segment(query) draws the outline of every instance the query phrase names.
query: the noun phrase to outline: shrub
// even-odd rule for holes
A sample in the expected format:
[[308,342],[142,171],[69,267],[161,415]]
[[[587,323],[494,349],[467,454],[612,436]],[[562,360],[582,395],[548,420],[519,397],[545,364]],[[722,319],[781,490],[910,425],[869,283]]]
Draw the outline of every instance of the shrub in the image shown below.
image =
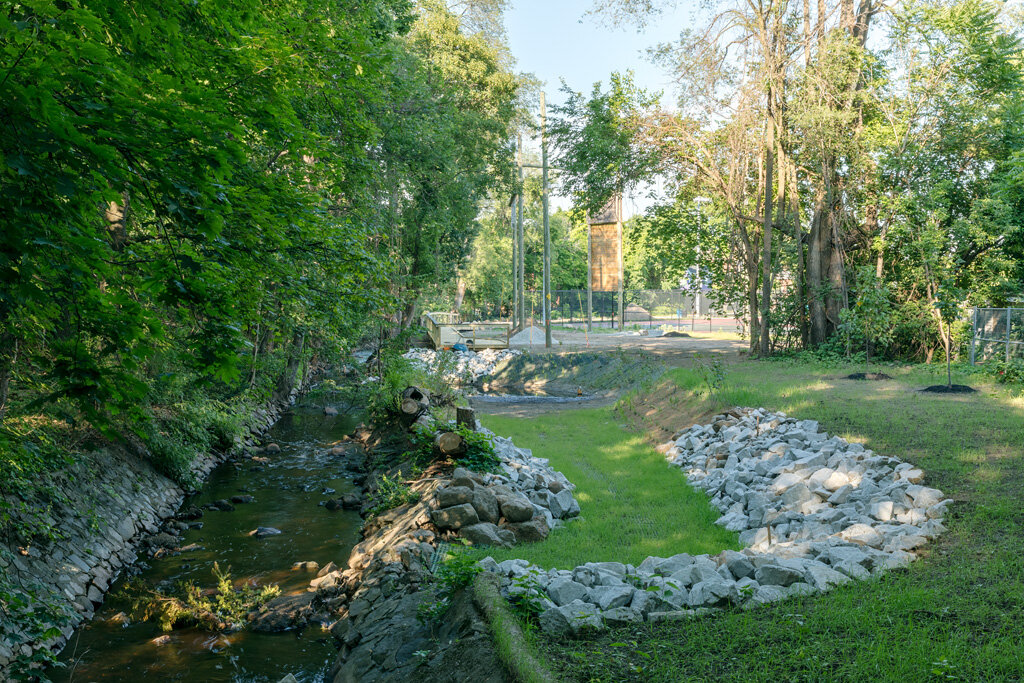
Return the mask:
[[475,578],[482,570],[471,555],[463,551],[451,551],[446,556],[436,573],[439,584],[436,600],[422,603],[417,607],[417,619],[425,625],[436,624],[443,618],[451,604],[452,598],[457,592],[470,586]]
[[694,353],[694,367],[709,395],[714,396],[720,388],[724,385],[726,374],[725,367],[721,360],[717,358],[710,358],[701,353]]
[[1011,358],[1010,362],[1000,361],[991,365],[991,372],[994,376],[997,382],[1005,384],[1024,384],[1024,358]]
[[[497,471],[501,461],[495,450],[492,436],[482,432],[478,432],[466,426],[449,423],[441,428],[446,431],[453,431],[461,436],[465,445],[464,453],[451,459],[452,464],[479,472],[490,472]],[[434,448],[434,441],[437,431],[422,429],[412,433],[412,449],[403,456],[416,467],[426,467],[445,458]]]
[[376,489],[371,498],[373,505],[367,514],[368,518],[404,504],[414,503],[420,500],[421,494],[410,489],[409,485],[404,483],[398,478],[391,478],[385,474],[379,478]]
[[195,626],[214,631],[238,630],[244,627],[248,614],[257,610],[281,592],[276,584],[264,586],[246,584],[239,588],[234,587],[229,570],[223,572],[215,562],[213,572],[218,584],[213,591],[205,591],[193,582],[179,582],[171,594],[147,588],[138,578],[130,582],[121,590],[131,599],[131,611],[134,618],[145,621],[156,621],[164,632],[179,626]]

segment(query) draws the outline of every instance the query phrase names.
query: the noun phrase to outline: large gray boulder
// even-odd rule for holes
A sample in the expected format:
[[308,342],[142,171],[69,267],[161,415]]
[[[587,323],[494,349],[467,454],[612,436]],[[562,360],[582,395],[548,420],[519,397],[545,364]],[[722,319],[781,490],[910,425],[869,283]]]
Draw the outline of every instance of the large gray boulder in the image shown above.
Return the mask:
[[547,586],[546,590],[549,596],[554,603],[559,606],[567,605],[575,600],[582,600],[588,595],[588,588],[570,579],[562,577],[554,580]]
[[431,517],[435,525],[443,529],[459,529],[465,526],[470,526],[479,523],[479,517],[474,507],[468,503],[464,503],[450,507],[432,511]]
[[446,508],[467,503],[471,503],[473,499],[473,490],[467,487],[461,486],[450,486],[450,487],[439,489],[436,494],[439,508]]
[[603,625],[600,612],[594,605],[576,600],[566,605],[554,607],[542,612],[539,618],[541,629],[546,633],[553,636],[559,636],[579,633],[583,631],[600,629]]
[[819,562],[814,562],[809,565],[805,571],[804,576],[805,581],[819,591],[826,591],[833,587],[847,583],[851,580],[848,576]]
[[526,522],[533,518],[534,512],[534,508],[532,503],[524,497],[517,496],[506,499],[500,504],[500,513],[508,522],[513,523]]
[[784,587],[789,586],[803,579],[803,572],[797,569],[776,564],[764,564],[756,570],[754,577],[761,586],[771,585]]
[[472,491],[471,502],[479,517],[483,522],[497,523],[500,518],[500,512],[497,497],[486,488],[482,487],[478,487]]
[[735,582],[725,580],[716,574],[714,578],[710,578],[696,584],[690,589],[688,597],[688,604],[693,607],[705,606],[712,607],[738,600],[738,591]]
[[756,588],[754,592],[743,605],[743,609],[752,609],[763,605],[781,601],[788,597],[787,590],[775,585],[762,585]]
[[550,531],[550,528],[544,518],[538,515],[529,521],[512,524],[508,524],[505,528],[511,531],[515,536],[517,542],[537,542],[545,539]]
[[601,616],[604,622],[610,626],[623,626],[639,622],[643,620],[642,614],[631,607],[621,606],[601,612]]
[[740,579],[752,576],[755,572],[755,567],[748,556],[740,552],[729,550],[722,552],[722,557],[724,564],[735,579]]
[[555,498],[563,512],[560,518],[568,518],[578,516],[580,512],[579,504],[569,490],[563,489],[556,494]]
[[602,611],[624,606],[629,605],[632,599],[634,591],[633,587],[624,585],[616,586],[602,586],[592,587],[589,592],[589,602],[596,604]]
[[[490,546],[507,547],[512,544],[508,540],[510,536],[514,541],[514,536],[506,530],[499,529],[495,524],[487,522],[483,522],[464,527],[459,532],[460,536],[474,546]],[[503,537],[502,532],[508,534]]]

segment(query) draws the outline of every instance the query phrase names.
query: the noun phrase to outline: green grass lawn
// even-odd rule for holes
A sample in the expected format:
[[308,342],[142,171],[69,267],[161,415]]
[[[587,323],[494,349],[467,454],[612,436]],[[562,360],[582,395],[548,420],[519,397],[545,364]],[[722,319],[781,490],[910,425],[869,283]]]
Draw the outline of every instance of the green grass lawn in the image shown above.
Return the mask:
[[620,426],[610,408],[564,411],[526,420],[499,416],[480,416],[484,425],[499,435],[512,437],[517,446],[531,448],[536,456],[550,458],[552,466],[577,486],[575,495],[581,506],[580,518],[555,531],[542,543],[518,546],[514,549],[485,551],[496,559],[525,558],[545,568],[569,569],[589,561],[615,561],[638,564],[649,556],[669,556],[683,552],[700,555],[738,547],[736,535],[712,524],[719,515],[704,495],[691,489],[679,471],[670,467],[641,436]]
[[566,680],[605,681],[1024,681],[1024,400],[975,376],[954,377],[954,382],[973,384],[983,391],[971,396],[925,395],[914,389],[946,381],[942,369],[924,367],[884,368],[896,380],[884,382],[853,382],[838,377],[863,368],[827,368],[776,362],[745,362],[729,366],[727,381],[716,401],[694,393],[701,381],[688,369],[671,370],[657,385],[623,402],[619,417],[641,423],[656,413],[658,398],[676,391],[671,400],[688,403],[686,412],[695,416],[725,405],[764,406],[803,419],[817,419],[824,430],[923,467],[928,485],[940,488],[956,501],[946,522],[949,531],[908,568],[875,580],[855,583],[824,595],[794,600],[749,612],[733,611],[684,623],[619,628],[585,640],[542,641],[540,645]]

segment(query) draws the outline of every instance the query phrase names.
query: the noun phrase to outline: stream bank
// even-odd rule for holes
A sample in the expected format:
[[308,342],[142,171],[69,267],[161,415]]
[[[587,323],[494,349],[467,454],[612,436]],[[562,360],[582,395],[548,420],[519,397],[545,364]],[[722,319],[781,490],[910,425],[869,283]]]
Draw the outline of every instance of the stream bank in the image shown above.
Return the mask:
[[[189,493],[158,471],[150,462],[115,445],[99,450],[78,454],[74,464],[54,478],[55,499],[65,501],[40,508],[41,521],[56,531],[59,537],[53,542],[25,545],[13,542],[5,548],[11,559],[8,563],[0,553],[0,570],[6,573],[12,582],[47,598],[59,613],[44,617],[57,634],[46,639],[28,640],[8,623],[0,633],[0,679],[29,676],[29,671],[14,670],[15,661],[23,662],[39,649],[61,650],[77,626],[92,617],[121,573],[141,556],[156,549],[153,543],[177,546],[176,528],[163,528],[171,534],[161,533],[161,523],[172,515]],[[219,465],[256,447],[260,438],[300,394],[296,387],[256,408],[248,418],[248,431],[229,451],[198,454],[191,466],[196,481],[202,482]],[[318,371],[311,367],[305,379],[313,378]],[[50,670],[47,675],[59,676],[60,670]]]
[[[300,405],[286,412],[265,437],[274,445],[263,449],[264,454],[233,459],[214,469],[202,491],[187,500],[180,511],[149,544],[157,556],[140,561],[133,568],[141,582],[166,592],[178,582],[191,581],[204,588],[215,584],[214,564],[229,570],[235,584],[280,585],[282,599],[296,598],[308,606],[308,584],[322,566],[344,562],[359,533],[362,518],[353,510],[328,509],[327,502],[360,492],[353,480],[362,466],[362,450],[342,438],[355,427],[354,415],[325,416],[321,407]],[[129,597],[118,590],[124,582],[118,583],[94,619],[74,634],[60,657],[67,667],[66,680],[117,681],[133,677],[156,677],[160,680],[203,681],[276,681],[290,673],[303,683],[323,681],[336,650],[332,636],[325,630],[327,614],[313,615],[308,628],[279,632],[292,627],[291,621],[270,620],[236,632],[214,633],[195,628],[177,628],[166,634],[153,622],[134,621]],[[259,528],[281,533],[251,534]]]

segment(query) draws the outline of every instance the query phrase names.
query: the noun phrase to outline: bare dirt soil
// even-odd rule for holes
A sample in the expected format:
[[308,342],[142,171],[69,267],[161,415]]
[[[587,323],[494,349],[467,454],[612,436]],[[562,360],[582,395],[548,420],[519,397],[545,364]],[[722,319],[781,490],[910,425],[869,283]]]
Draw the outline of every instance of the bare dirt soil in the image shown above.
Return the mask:
[[[528,418],[553,412],[568,411],[613,405],[623,393],[644,379],[654,379],[666,368],[691,365],[696,353],[717,357],[728,362],[740,360],[746,353],[747,343],[728,334],[697,335],[690,337],[649,337],[627,332],[620,333],[555,330],[552,336],[563,343],[545,349],[542,338],[538,344],[513,346],[538,357],[533,362],[517,361],[512,367],[500,368],[485,388],[487,392],[502,394],[552,394],[552,400],[538,399],[532,396],[517,400],[515,396],[492,397],[488,396],[471,397],[471,405],[480,413]],[[652,367],[646,375],[631,370],[629,358]],[[577,387],[583,388],[581,400],[555,400],[554,396],[575,396]],[[663,415],[666,424],[677,424],[679,419],[697,416]],[[594,358],[608,358],[608,363],[594,362]],[[665,405],[660,410],[672,410]]]
[[698,332],[691,337],[648,337],[629,332],[607,332],[587,333],[583,331],[563,330],[553,330],[552,337],[562,343],[553,345],[550,349],[545,348],[542,336],[534,345],[514,345],[513,348],[529,351],[534,354],[552,353],[597,352],[617,350],[642,351],[670,367],[689,365],[695,353],[721,356],[728,360],[738,360],[747,349],[747,342],[729,335],[717,333],[713,336],[699,336]]

